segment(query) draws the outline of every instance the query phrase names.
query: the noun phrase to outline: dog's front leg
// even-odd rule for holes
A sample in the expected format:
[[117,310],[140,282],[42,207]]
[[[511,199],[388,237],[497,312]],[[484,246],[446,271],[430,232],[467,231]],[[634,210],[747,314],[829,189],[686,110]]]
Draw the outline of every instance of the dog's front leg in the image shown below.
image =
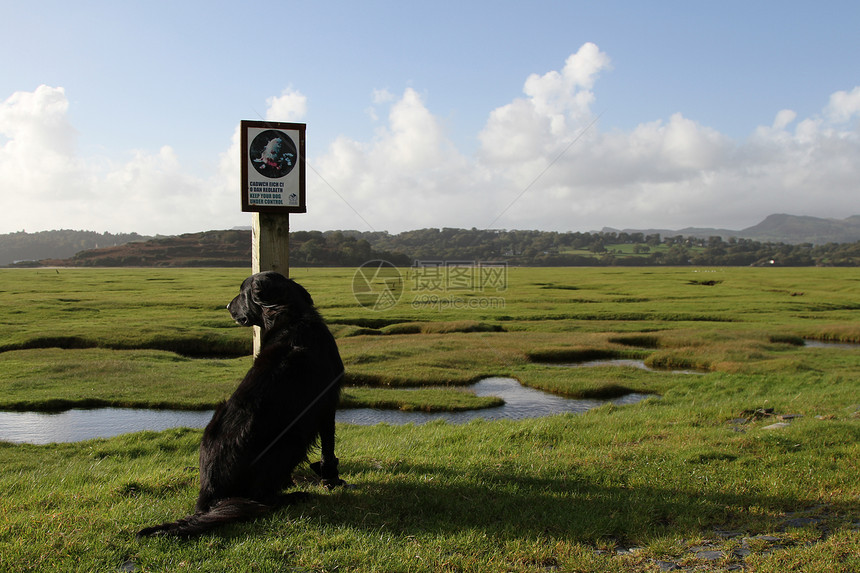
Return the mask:
[[321,453],[321,461],[311,465],[312,469],[322,478],[323,485],[328,489],[332,489],[338,486],[346,485],[346,482],[339,478],[338,465],[338,460],[335,454],[335,420],[336,412],[333,408],[330,413],[326,413],[323,417],[320,429]]

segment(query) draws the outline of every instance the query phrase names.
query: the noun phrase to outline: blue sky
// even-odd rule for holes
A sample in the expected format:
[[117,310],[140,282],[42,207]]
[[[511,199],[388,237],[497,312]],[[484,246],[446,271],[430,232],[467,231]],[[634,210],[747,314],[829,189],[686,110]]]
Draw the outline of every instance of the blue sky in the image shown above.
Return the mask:
[[239,210],[237,126],[241,119],[300,121],[308,124],[308,213],[290,217],[293,229],[405,230],[425,227],[532,228],[555,230],[704,226],[742,228],[776,212],[839,218],[860,213],[857,191],[860,186],[860,4],[853,2],[439,2],[418,4],[402,2],[51,2],[3,2],[0,36],[0,233],[64,228],[167,234],[249,225],[250,215]]

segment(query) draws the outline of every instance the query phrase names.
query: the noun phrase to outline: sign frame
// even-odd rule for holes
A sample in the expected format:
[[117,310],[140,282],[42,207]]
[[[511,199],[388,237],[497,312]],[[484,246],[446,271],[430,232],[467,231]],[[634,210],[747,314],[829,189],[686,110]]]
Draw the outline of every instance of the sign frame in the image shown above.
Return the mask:
[[240,124],[241,144],[241,203],[243,212],[278,213],[306,213],[306,124],[242,120]]

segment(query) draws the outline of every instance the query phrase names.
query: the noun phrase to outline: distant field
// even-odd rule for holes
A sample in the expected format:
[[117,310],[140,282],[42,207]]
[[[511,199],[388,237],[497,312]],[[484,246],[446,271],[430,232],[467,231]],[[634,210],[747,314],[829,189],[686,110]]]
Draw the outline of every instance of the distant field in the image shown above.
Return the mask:
[[[431,283],[411,269],[403,269],[399,303],[378,312],[359,306],[352,292],[356,269],[295,269],[292,276],[308,288],[339,341],[353,386],[447,385],[467,383],[488,375],[513,375],[528,383],[538,355],[557,361],[594,351],[604,356],[641,356],[654,365],[739,373],[772,368],[793,356],[785,341],[805,338],[860,342],[858,269],[670,269],[508,268],[491,280],[472,275],[469,283],[445,277]],[[247,272],[233,269],[113,269],[0,270],[0,302],[7,311],[0,339],[0,369],[7,383],[0,385],[0,407],[60,407],[114,399],[118,405],[155,405],[205,408],[227,396],[248,365],[251,332],[234,324],[224,309]],[[89,371],[87,384],[101,386],[110,393],[82,391],[75,383],[81,371]],[[114,376],[122,371],[128,386]],[[27,382],[39,378],[36,388]]]
[[[609,396],[632,391],[656,394],[640,404],[521,422],[476,422],[465,425],[339,427],[344,476],[358,487],[330,494],[317,490],[305,473],[298,480],[317,494],[313,502],[191,542],[132,539],[138,527],[182,515],[194,504],[198,431],[149,432],[77,444],[41,446],[0,445],[0,563],[4,570],[349,570],[372,571],[502,570],[651,571],[663,562],[721,570],[739,563],[754,571],[855,571],[860,569],[860,348],[806,347],[803,339],[860,343],[860,269],[810,268],[528,268],[431,270],[401,269],[397,304],[363,308],[352,295],[356,269],[293,269],[292,276],[309,290],[337,338],[348,371],[344,405],[413,409],[482,408],[487,402],[462,391],[462,386],[487,376],[508,376],[534,387],[573,397]],[[247,273],[239,269],[0,269],[0,410],[50,410],[107,405],[207,409],[229,395],[250,364],[250,331],[233,324],[225,308]],[[577,369],[551,365],[611,357],[641,359],[656,370],[605,367]],[[724,554],[719,561],[704,560],[693,548],[710,545]],[[669,369],[688,369],[700,375],[675,375]],[[402,390],[410,386],[427,386],[420,394]]]
[[[621,244],[611,244],[605,245],[606,252],[613,253],[625,256],[634,256],[646,258],[655,253],[668,253],[671,247],[663,243],[656,245],[652,245],[627,243]],[[600,256],[600,254],[588,249],[565,248],[559,250],[560,254],[565,254],[589,256]],[[705,252],[705,247],[697,246],[687,246],[688,253],[692,254]]]

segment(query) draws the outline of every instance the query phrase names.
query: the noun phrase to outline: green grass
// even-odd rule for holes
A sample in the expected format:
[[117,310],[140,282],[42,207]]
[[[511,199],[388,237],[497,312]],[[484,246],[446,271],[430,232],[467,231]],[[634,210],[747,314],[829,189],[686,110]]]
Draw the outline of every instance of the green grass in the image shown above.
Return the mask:
[[[562,570],[610,571],[645,570],[650,560],[681,552],[717,529],[741,530],[749,535],[774,534],[787,541],[787,550],[757,557],[757,571],[779,571],[799,562],[811,565],[808,570],[849,571],[858,564],[844,552],[860,543],[852,521],[857,516],[855,475],[859,439],[856,422],[805,418],[778,436],[762,428],[766,422],[755,423],[740,435],[722,420],[702,416],[666,399],[634,408],[602,408],[584,416],[562,416],[528,422],[476,422],[466,425],[340,427],[342,469],[355,489],[326,493],[303,471],[297,477],[315,498],[251,524],[237,524],[195,541],[133,540],[137,528],[185,514],[194,502],[197,431],[179,430],[140,434],[73,445],[3,447],[3,555],[8,569],[115,570],[128,561],[142,570],[344,570],[540,570],[554,563]],[[787,514],[798,511],[825,521],[832,533],[822,542],[820,534],[802,530],[781,531]],[[600,555],[595,550],[618,545],[643,547],[642,553],[623,557]]]
[[139,407],[189,409],[208,409],[229,396],[250,365],[250,358],[218,360],[210,359],[192,359],[167,351],[144,350],[68,349],[49,348],[9,351],[0,355],[0,371],[2,375],[0,408],[7,410],[60,410],[75,407]]
[[[798,344],[804,338],[860,343],[860,271],[851,269],[542,269],[510,268],[504,292],[453,293],[462,298],[502,297],[504,308],[446,308],[410,304],[421,293],[407,287],[400,304],[383,313],[360,308],[351,296],[352,269],[294,269],[293,276],[308,288],[337,338],[348,372],[343,405],[425,410],[480,408],[494,404],[461,388],[485,376],[512,376],[529,386],[573,397],[609,397],[628,390],[656,395],[632,406],[603,406],[587,413],[532,420],[338,428],[342,475],[357,487],[326,493],[305,468],[296,475],[299,486],[314,493],[312,500],[251,523],[233,525],[197,540],[133,539],[138,528],[185,515],[195,503],[198,430],[141,433],[80,443],[40,446],[0,444],[0,570],[271,571],[655,571],[657,559],[722,571],[739,560],[702,561],[690,549],[711,542],[724,551],[750,547],[745,566],[753,571],[858,571],[860,559],[860,349],[812,348]],[[39,270],[0,270],[0,302],[6,315],[0,333],[0,409],[46,409],[97,405],[205,408],[227,397],[250,364],[250,332],[233,324],[224,308],[246,273],[240,270]],[[596,358],[639,358],[656,370],[604,367],[574,368],[552,365]],[[807,527],[790,527],[792,517],[812,518]],[[765,429],[788,413],[787,428]],[[674,374],[670,368],[695,370],[701,374]]]
[[[606,252],[624,256],[633,256],[642,258],[646,258],[655,253],[668,253],[671,247],[665,244],[653,245],[647,245],[643,243],[638,245],[633,243],[624,243],[620,244],[605,244]],[[596,253],[587,248],[580,249],[569,247],[558,250],[562,254],[577,255],[599,257],[604,253]],[[685,247],[691,253],[703,252],[705,248],[698,246]],[[637,246],[642,247],[646,247],[648,251],[635,252]]]
[[387,409],[407,411],[437,412],[444,411],[451,412],[489,408],[503,405],[504,401],[500,398],[491,396],[480,397],[468,391],[439,387],[430,387],[414,389],[386,389],[359,387],[348,387],[342,394],[340,408],[364,408]]

